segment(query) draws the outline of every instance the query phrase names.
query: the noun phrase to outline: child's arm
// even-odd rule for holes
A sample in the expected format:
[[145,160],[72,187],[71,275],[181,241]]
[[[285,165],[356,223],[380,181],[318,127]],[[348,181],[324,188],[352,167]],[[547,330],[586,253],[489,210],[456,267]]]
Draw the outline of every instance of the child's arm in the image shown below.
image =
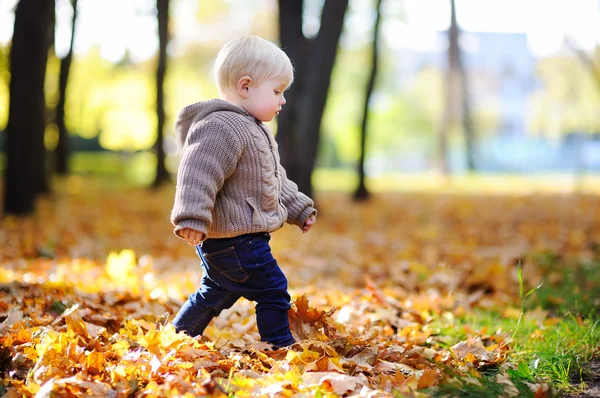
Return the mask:
[[287,222],[298,226],[305,232],[309,230],[316,220],[317,210],[315,209],[313,200],[298,190],[297,184],[288,179],[284,169],[281,166],[283,180],[282,193],[283,204],[288,211],[288,217]]
[[224,182],[234,171],[242,152],[242,146],[239,140],[230,129],[214,120],[208,120],[199,122],[191,128],[182,152],[182,157],[178,172],[174,205],[171,215],[171,221],[175,227],[174,231],[177,236],[190,241],[187,237],[181,235],[183,230],[190,229],[201,233],[200,238],[204,239],[212,223],[212,213],[217,193],[222,187]]

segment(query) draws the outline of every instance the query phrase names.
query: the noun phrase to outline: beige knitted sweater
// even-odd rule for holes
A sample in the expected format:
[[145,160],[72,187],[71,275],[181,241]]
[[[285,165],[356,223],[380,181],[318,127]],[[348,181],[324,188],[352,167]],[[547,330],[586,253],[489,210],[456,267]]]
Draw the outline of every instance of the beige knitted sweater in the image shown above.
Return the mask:
[[191,228],[204,233],[206,238],[226,238],[248,233],[272,232],[280,228],[287,222],[302,227],[309,216],[316,212],[313,201],[298,190],[297,185],[288,179],[280,161],[276,143],[270,130],[241,107],[219,99],[214,99],[189,105],[179,113],[176,124],[176,134],[182,149],[182,156],[178,172],[174,205],[171,215],[171,221],[175,227],[175,234],[179,236],[179,231],[184,228]]

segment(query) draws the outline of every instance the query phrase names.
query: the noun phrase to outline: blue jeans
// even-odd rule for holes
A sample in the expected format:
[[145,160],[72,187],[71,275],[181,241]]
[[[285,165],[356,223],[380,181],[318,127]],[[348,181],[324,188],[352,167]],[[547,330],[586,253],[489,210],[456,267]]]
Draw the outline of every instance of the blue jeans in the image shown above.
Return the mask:
[[279,347],[290,345],[295,342],[289,329],[288,311],[290,307],[290,296],[287,290],[287,280],[273,256],[269,245],[270,235],[266,233],[240,235],[234,238],[218,239],[208,239],[195,249],[200,257],[204,273],[200,288],[190,296],[181,308],[173,321],[175,328],[192,336],[201,335],[211,320],[223,310],[229,308],[241,297],[256,302],[256,310],[257,326],[262,340]]

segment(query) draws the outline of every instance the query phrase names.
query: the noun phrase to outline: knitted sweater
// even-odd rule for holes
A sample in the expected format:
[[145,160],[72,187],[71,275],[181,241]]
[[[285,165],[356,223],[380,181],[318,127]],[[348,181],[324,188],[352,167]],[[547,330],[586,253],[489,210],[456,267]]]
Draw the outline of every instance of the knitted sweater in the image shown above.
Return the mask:
[[171,214],[171,221],[175,227],[174,232],[178,237],[181,229],[190,228],[204,233],[205,238],[226,238],[248,233],[272,232],[280,228],[287,222],[302,227],[309,216],[316,212],[313,201],[298,190],[297,185],[288,179],[284,169],[281,165],[276,142],[270,130],[241,107],[219,99],[215,99],[192,104],[184,108],[178,116],[176,124],[177,138],[182,149],[182,158],[179,166],[174,204]]

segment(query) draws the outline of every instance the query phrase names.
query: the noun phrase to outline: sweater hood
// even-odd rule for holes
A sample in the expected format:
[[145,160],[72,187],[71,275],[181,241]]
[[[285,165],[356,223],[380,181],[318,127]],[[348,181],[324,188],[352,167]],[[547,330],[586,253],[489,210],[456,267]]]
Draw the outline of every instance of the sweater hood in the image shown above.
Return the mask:
[[197,102],[187,106],[182,109],[176,119],[175,130],[179,148],[183,148],[190,129],[193,124],[205,118],[215,112],[225,111],[230,112],[234,112],[248,118],[253,121],[256,120],[246,110],[239,106],[220,99],[212,99],[205,101]]

